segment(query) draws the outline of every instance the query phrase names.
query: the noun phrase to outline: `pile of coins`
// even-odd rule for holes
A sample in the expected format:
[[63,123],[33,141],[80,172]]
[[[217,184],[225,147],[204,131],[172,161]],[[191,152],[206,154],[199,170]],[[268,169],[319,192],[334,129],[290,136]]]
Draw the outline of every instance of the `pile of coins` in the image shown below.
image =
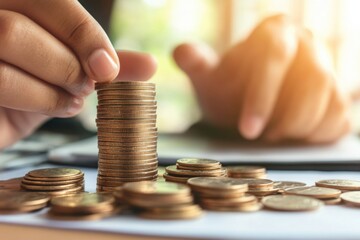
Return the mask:
[[131,182],[151,180],[156,180],[158,163],[157,158],[157,138],[156,117],[155,84],[146,82],[135,82],[124,81],[118,82],[96,84],[96,88],[98,97],[97,118],[99,158],[98,165],[97,192],[112,192],[114,188],[127,182]]
[[52,218],[64,220],[95,220],[111,216],[118,212],[118,208],[115,208],[115,199],[112,195],[108,194],[100,193],[79,193],[65,196],[57,197],[51,199],[51,206],[48,212],[48,216]]
[[259,178],[261,179],[266,178],[266,170],[264,167],[258,166],[249,166],[243,165],[245,166],[239,166],[227,167],[227,171],[228,177],[235,178]]
[[336,204],[340,202],[341,202],[340,196],[341,192],[340,190],[331,188],[319,187],[312,186],[306,187],[307,186],[303,187],[298,187],[285,189],[284,193],[288,195],[294,195],[305,196],[315,198],[323,201],[325,204],[330,205]]
[[47,194],[43,193],[21,192],[16,192],[11,191],[7,192],[1,192],[0,197],[0,214],[9,214],[29,212],[36,211],[42,209],[46,207],[50,198]]
[[245,193],[248,189],[248,184],[240,179],[235,179],[224,177],[196,177],[188,180],[188,183],[196,197],[197,202],[199,203],[201,207],[208,210],[219,211],[258,211],[262,206],[258,203],[257,198],[253,195]]
[[165,182],[158,182],[146,181],[142,182],[125,183],[122,187],[117,189],[113,194],[127,203],[137,212],[140,217],[152,219],[187,219],[200,217],[202,214],[201,208],[193,203],[193,198],[189,187],[185,185],[181,184]]
[[166,173],[163,174],[163,177],[167,180],[165,181],[180,183],[187,183],[188,179],[195,177],[223,177],[227,176],[226,169],[224,169],[219,161],[208,159],[185,158],[177,160],[176,165],[172,165],[165,168]]
[[78,169],[64,168],[47,168],[45,169],[40,169],[31,171],[26,174],[23,178],[21,182],[21,188],[27,191],[44,192],[51,196],[56,196],[75,193],[82,192],[84,191],[84,173]]

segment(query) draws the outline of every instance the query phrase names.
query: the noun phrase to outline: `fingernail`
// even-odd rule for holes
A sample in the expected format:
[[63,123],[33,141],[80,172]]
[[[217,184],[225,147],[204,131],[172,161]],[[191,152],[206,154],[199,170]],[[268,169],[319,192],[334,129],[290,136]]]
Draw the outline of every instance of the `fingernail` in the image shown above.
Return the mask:
[[83,85],[83,89],[81,91],[80,96],[83,97],[90,95],[94,90],[95,86],[94,81],[92,79],[88,79],[84,86]]
[[90,69],[97,79],[96,80],[110,81],[114,79],[117,75],[119,70],[119,67],[106,51],[103,49],[96,49],[90,56],[88,62]]
[[81,111],[83,104],[83,99],[81,98],[74,97],[69,107],[68,106],[67,114],[68,116],[72,116],[77,114]]
[[261,133],[263,129],[264,122],[262,118],[255,116],[251,116],[247,118],[246,118],[241,125],[241,132],[245,138],[250,139],[256,139]]

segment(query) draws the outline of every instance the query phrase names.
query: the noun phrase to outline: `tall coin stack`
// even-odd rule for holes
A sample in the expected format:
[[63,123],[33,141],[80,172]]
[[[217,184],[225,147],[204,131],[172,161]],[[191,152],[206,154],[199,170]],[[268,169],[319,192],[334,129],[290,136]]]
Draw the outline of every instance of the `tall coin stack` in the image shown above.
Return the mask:
[[96,88],[98,97],[97,118],[99,158],[98,165],[97,192],[112,192],[116,186],[120,186],[127,182],[133,182],[149,180],[156,180],[158,163],[157,156],[157,138],[156,117],[155,84],[146,82],[122,81],[121,82],[105,83],[96,84]]

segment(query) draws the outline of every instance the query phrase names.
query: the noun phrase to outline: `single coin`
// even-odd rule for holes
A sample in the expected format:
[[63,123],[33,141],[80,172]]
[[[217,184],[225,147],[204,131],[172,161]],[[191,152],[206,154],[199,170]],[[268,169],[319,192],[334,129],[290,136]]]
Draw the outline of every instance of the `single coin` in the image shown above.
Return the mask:
[[101,90],[98,90],[97,93],[98,96],[105,95],[125,96],[129,96],[127,95],[134,96],[150,96],[155,97],[156,95],[156,91],[150,90],[135,90],[123,89],[125,90],[119,89],[105,89]]
[[244,194],[243,196],[232,198],[225,199],[221,198],[206,198],[202,197],[199,202],[210,205],[227,206],[231,206],[240,205],[246,203],[253,202],[257,202],[257,198],[253,195],[249,194]]
[[153,170],[141,172],[137,172],[113,171],[112,172],[108,171],[104,171],[100,169],[97,172],[103,176],[115,177],[122,178],[128,178],[147,177],[152,177],[157,174],[157,168],[155,171]]
[[169,207],[177,205],[184,205],[193,204],[193,197],[190,195],[166,195],[160,196],[138,195],[129,195],[128,193],[124,193],[124,201],[130,205],[135,207],[142,208],[166,207]]
[[62,207],[63,211],[72,212],[76,211],[81,212],[94,212],[94,209],[99,209],[102,207],[111,205],[115,202],[115,198],[109,194],[89,193],[79,193],[66,196],[56,197],[51,199],[51,205],[57,207]]
[[47,185],[49,186],[41,185],[34,185],[22,183],[21,186],[22,188],[30,190],[50,191],[65,190],[72,189],[79,186],[83,186],[85,184],[82,182],[74,184],[54,185]]
[[222,164],[218,161],[210,159],[190,158],[183,158],[177,160],[177,164],[181,166],[194,167],[209,167],[213,166],[217,167]]
[[58,181],[38,181],[32,180],[27,177],[24,177],[22,181],[22,183],[32,185],[44,186],[48,186],[55,185],[53,186],[59,185],[76,184],[84,183],[82,182],[85,180],[81,179],[68,180]]
[[269,190],[273,189],[273,181],[268,179],[264,179],[250,178],[240,178],[242,179],[238,179],[238,180],[248,184],[249,190]]
[[232,190],[240,190],[245,192],[248,188],[248,184],[239,179],[235,179],[224,177],[194,177],[196,178],[191,178],[188,180],[188,184],[190,185],[192,189],[212,189],[225,191]]
[[46,204],[50,199],[48,195],[43,193],[25,192],[19,192],[11,191],[9,192],[1,192],[0,197],[0,209],[15,209],[19,208],[23,206],[30,206],[37,205]]
[[69,189],[63,190],[47,191],[43,191],[43,190],[41,191],[51,196],[58,196],[70,194],[81,192],[84,192],[84,186],[79,186]]
[[289,188],[284,191],[286,193],[284,194],[298,195],[307,196],[316,198],[320,199],[337,198],[340,196],[341,192],[340,190],[329,188],[320,187],[310,186],[308,187],[304,186],[306,187],[301,187]]
[[350,192],[346,192],[341,194],[340,196],[343,201],[347,204],[352,205],[350,206],[360,207],[360,191],[354,191]]
[[119,82],[103,83],[97,83],[95,84],[95,88],[96,90],[113,89],[132,89],[141,88],[154,90],[155,88],[155,84],[153,83],[148,82],[132,81],[117,81]]
[[288,195],[271,195],[273,196],[268,196],[263,198],[261,202],[266,208],[279,211],[308,211],[315,210],[322,206],[323,204],[321,201],[314,198],[302,196]]
[[220,175],[226,174],[226,170],[224,169],[208,171],[193,171],[187,170],[177,169],[176,165],[172,165],[165,168],[166,172],[170,174],[170,175],[181,176],[198,177],[202,176],[204,177],[208,176],[209,177],[213,176],[216,177]]
[[332,179],[327,179],[329,180],[324,180],[318,181],[316,182],[316,186],[323,187],[333,188],[341,190],[348,190],[353,191],[360,190],[360,181],[354,180],[333,179]]
[[50,209],[47,214],[47,217],[51,219],[65,221],[89,221],[98,220],[110,217],[117,214],[122,210],[120,209],[122,208],[118,207],[116,208],[115,208],[110,211],[98,213],[90,214],[80,214],[72,215],[66,214],[63,215],[56,212],[54,212]]
[[268,189],[252,189],[247,192],[253,194],[258,197],[261,196],[265,196],[277,194],[279,191],[279,189],[277,188],[272,188]]
[[168,181],[177,183],[181,183],[186,184],[189,178],[190,177],[182,177],[169,175],[168,173],[164,173],[163,176],[167,182]]
[[47,169],[42,169],[34,170],[29,172],[28,175],[35,178],[66,178],[67,180],[75,178],[80,178],[78,177],[84,174],[79,170],[78,169],[66,168],[45,168]]
[[216,166],[204,167],[192,167],[184,166],[176,164],[177,169],[185,170],[198,171],[207,171],[218,170],[222,169],[221,165]]
[[207,210],[213,211],[230,212],[255,212],[261,210],[263,206],[262,205],[262,204],[255,202],[255,203],[243,205],[235,206],[219,206],[203,205],[202,207]]
[[341,203],[342,201],[342,200],[340,197],[338,198],[322,199],[321,199],[325,205],[336,205]]
[[274,188],[278,188],[280,192],[283,192],[285,189],[290,188],[306,186],[306,183],[293,181],[275,181],[274,184]]
[[140,217],[148,219],[167,220],[189,219],[192,219],[201,217],[203,213],[201,209],[198,207],[197,207],[190,210],[174,212],[158,212],[148,211],[140,212],[139,215]]
[[165,182],[157,182],[143,181],[145,182],[128,183],[123,186],[123,190],[124,192],[144,194],[149,195],[155,196],[162,195],[160,196],[167,195],[186,195],[190,194],[190,189],[188,186],[180,184]]
[[98,140],[101,141],[116,142],[120,143],[120,142],[125,144],[129,143],[140,142],[152,142],[157,141],[157,137],[156,136],[148,137],[127,137],[109,136],[104,136],[98,135]]
[[264,167],[260,166],[252,166],[242,165],[244,166],[239,166],[225,167],[227,168],[228,174],[263,174],[267,171],[266,170]]

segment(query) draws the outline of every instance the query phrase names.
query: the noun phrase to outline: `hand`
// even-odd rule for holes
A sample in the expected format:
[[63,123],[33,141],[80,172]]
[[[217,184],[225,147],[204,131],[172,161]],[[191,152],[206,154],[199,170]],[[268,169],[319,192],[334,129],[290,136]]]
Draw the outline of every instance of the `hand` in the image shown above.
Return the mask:
[[190,78],[196,91],[204,115],[204,119],[215,126],[225,128],[237,128],[241,135],[248,139],[255,139],[261,137],[269,141],[298,140],[316,143],[333,142],[349,131],[349,121],[347,113],[349,102],[347,98],[341,94],[337,87],[330,67],[321,56],[320,51],[311,34],[306,30],[296,26],[283,16],[275,16],[267,19],[258,26],[245,41],[238,44],[227,52],[221,59],[208,47],[189,44],[182,44],[174,50],[174,58],[178,65]]
[[[93,92],[95,81],[101,82],[110,81],[116,78],[131,80],[144,80],[150,77],[154,72],[156,65],[152,57],[144,54],[128,52],[116,52],[105,33],[99,25],[76,0],[49,1],[45,0],[2,0],[0,4],[0,130],[0,149],[31,133],[36,127],[50,117],[71,117],[80,112],[83,104],[83,98]],[[120,75],[119,73],[120,65],[119,60],[126,59],[122,64]]]

